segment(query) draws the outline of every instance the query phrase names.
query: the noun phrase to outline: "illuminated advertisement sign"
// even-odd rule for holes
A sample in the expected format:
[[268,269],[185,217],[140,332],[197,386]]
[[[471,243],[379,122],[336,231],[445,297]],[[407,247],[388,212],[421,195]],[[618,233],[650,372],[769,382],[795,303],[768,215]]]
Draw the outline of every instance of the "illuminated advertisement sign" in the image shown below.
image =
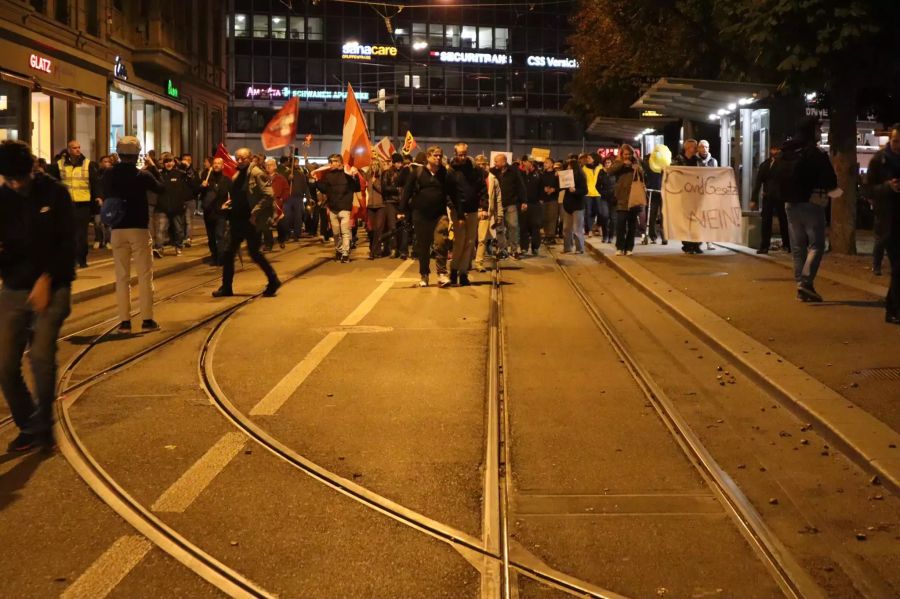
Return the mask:
[[[298,88],[282,87],[278,88],[270,87],[266,88],[247,86],[244,96],[249,99],[289,99],[294,97],[306,100],[317,101],[342,101],[346,99],[347,95],[346,91],[336,90],[313,90]],[[355,91],[355,95],[358,100],[368,100],[371,95],[367,92]]]
[[362,45],[357,42],[348,42],[343,45],[342,50],[342,58],[349,60],[372,60],[373,57],[396,57],[398,53],[397,48],[392,46],[368,45]]
[[559,68],[568,69],[577,69],[579,65],[575,59],[567,58],[562,58],[543,56],[528,56],[526,60],[526,65],[533,67]]
[[29,64],[33,69],[41,71],[50,74],[52,73],[52,63],[50,59],[35,54],[31,54],[29,58]]
[[429,54],[437,58],[442,62],[450,63],[483,64],[505,65],[513,63],[511,56],[503,54],[478,53],[466,52],[442,51],[440,52],[434,51]]

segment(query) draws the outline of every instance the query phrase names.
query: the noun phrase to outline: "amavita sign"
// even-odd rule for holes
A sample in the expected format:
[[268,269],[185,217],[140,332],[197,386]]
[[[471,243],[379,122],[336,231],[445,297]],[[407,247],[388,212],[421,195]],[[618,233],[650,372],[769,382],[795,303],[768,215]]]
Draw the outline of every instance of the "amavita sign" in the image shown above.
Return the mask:
[[[346,91],[334,90],[312,90],[286,87],[276,88],[270,87],[266,88],[247,86],[244,96],[249,99],[265,98],[266,99],[283,98],[287,99],[295,97],[302,99],[316,101],[342,101],[346,99],[347,95]],[[356,91],[355,95],[358,100],[367,100],[371,97],[369,92],[364,92]]]

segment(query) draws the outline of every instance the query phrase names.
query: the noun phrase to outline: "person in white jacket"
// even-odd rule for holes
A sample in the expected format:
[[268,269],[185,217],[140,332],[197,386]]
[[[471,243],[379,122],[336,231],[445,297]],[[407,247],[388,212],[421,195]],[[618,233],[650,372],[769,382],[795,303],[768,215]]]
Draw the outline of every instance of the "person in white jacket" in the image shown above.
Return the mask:
[[474,266],[478,272],[485,272],[484,262],[487,246],[497,234],[497,227],[503,227],[503,213],[501,193],[499,182],[496,177],[489,170],[489,161],[485,155],[478,155],[475,159],[476,166],[484,171],[487,189],[485,205],[479,211],[479,221],[477,238],[478,242],[475,255]]

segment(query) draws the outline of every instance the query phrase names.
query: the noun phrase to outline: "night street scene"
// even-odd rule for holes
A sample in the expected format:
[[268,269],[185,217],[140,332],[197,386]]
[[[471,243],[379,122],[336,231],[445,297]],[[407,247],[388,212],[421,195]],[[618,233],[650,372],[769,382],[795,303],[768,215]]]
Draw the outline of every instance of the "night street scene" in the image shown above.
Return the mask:
[[0,584],[0,599],[204,599],[213,597],[331,599],[769,599],[900,599],[900,0],[0,0]]

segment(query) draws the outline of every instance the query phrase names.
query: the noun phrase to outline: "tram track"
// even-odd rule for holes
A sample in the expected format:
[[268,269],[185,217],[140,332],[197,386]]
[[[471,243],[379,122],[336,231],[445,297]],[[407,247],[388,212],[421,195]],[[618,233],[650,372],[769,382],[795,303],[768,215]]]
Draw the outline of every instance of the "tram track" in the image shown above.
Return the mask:
[[[207,315],[184,328],[75,383],[70,382],[79,364],[115,327],[110,327],[100,334],[74,356],[63,369],[58,388],[56,435],[61,453],[76,472],[100,499],[128,523],[158,547],[211,584],[233,597],[274,597],[268,591],[217,560],[167,525],[126,491],[100,464],[81,440],[77,432],[69,410],[75,399],[88,388],[112,376],[157,351],[256,300],[262,296],[260,292]],[[288,283],[330,262],[331,258],[320,258],[294,272],[284,283]]]
[[662,388],[642,365],[622,337],[599,309],[583,287],[578,283],[555,253],[550,251],[554,266],[567,282],[597,328],[614,350],[629,373],[688,459],[706,483],[757,556],[762,562],[786,597],[793,599],[824,599],[826,594],[766,524],[750,500],[714,458]]

